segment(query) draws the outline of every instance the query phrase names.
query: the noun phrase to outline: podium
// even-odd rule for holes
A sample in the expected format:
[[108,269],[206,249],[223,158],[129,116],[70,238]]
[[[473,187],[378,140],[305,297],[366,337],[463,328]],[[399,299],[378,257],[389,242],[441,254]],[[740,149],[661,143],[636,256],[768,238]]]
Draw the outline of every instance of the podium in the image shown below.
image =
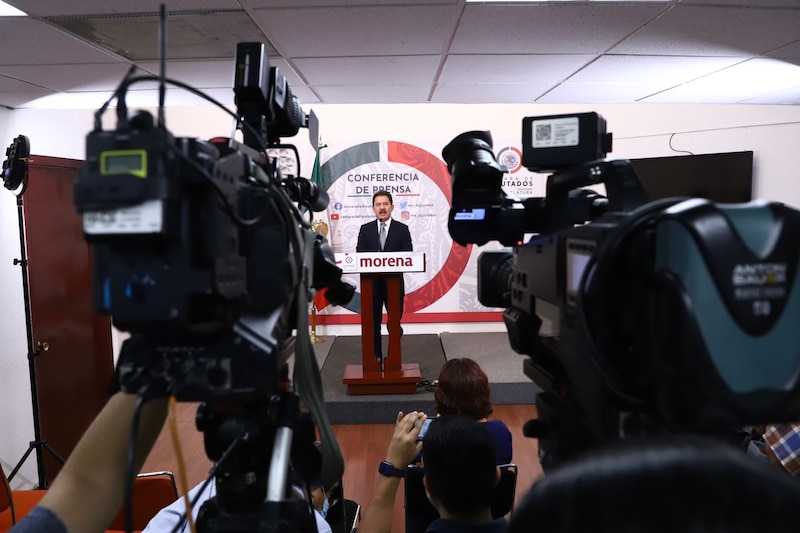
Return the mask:
[[[379,394],[416,393],[421,374],[418,363],[402,363],[400,322],[401,284],[403,274],[407,272],[425,272],[425,254],[420,252],[364,252],[356,253],[336,254],[336,261],[344,273],[359,273],[361,280],[361,297],[362,365],[346,365],[342,382],[347,385],[347,394]],[[387,286],[388,350],[383,362],[383,369],[374,354],[373,306],[373,287],[376,280],[385,280]]]

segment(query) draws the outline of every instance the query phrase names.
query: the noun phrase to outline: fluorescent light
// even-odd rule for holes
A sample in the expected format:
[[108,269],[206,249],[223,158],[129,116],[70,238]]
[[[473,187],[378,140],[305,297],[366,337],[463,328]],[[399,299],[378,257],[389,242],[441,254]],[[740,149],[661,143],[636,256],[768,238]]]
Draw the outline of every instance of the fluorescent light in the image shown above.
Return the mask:
[[0,16],[27,16],[26,13],[0,0]]

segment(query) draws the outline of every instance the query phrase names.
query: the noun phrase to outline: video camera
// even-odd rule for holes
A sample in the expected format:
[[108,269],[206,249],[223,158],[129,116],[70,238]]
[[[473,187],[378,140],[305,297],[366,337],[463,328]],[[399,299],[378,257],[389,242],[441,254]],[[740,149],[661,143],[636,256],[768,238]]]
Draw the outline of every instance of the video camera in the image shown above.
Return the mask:
[[[205,401],[198,411],[198,428],[204,432],[206,452],[218,464],[216,508],[204,514],[215,517],[214,530],[226,530],[227,523],[255,530],[283,520],[289,530],[306,530],[285,520],[289,455],[295,469],[305,469],[305,481],[323,479],[328,486],[342,478],[342,457],[327,419],[318,370],[308,335],[308,309],[312,289],[328,288],[326,295],[334,306],[348,302],[356,289],[343,281],[330,246],[321,234],[313,231],[304,213],[327,207],[327,193],[310,180],[282,173],[277,160],[267,156],[268,149],[292,149],[299,162],[296,146],[280,144],[280,137],[296,135],[309,122],[278,68],[270,66],[262,43],[241,43],[237,46],[234,82],[236,128],[243,134],[243,143],[227,138],[207,140],[173,137],[164,124],[162,99],[157,122],[145,111],[128,118],[124,100],[129,85],[142,80],[166,82],[183,87],[179,82],[150,76],[127,77],[116,91],[118,123],[114,131],[103,131],[98,110],[95,130],[88,134],[86,161],[74,186],[74,197],[87,241],[93,245],[95,310],[112,316],[115,327],[132,334],[122,347],[117,370],[122,390],[149,398],[171,395],[182,401]],[[296,354],[294,379],[300,398],[291,390],[286,360]],[[322,440],[322,468],[315,445],[314,423],[318,424]],[[299,411],[300,400],[309,408],[314,420]],[[223,454],[238,445],[230,458]]]
[[[505,168],[494,159],[490,132],[467,132],[455,138],[442,151],[452,177],[453,201],[448,228],[455,242],[484,244],[492,239],[513,247],[512,252],[484,252],[479,259],[478,294],[483,305],[506,308],[503,316],[512,349],[527,356],[523,371],[544,390],[536,398],[539,419],[526,424],[526,435],[540,438],[540,455],[545,468],[575,457],[593,446],[633,435],[666,432],[698,432],[738,442],[746,425],[800,420],[800,337],[795,330],[800,317],[800,285],[797,281],[800,229],[800,212],[783,204],[758,201],[742,204],[716,204],[700,198],[677,198],[649,202],[629,160],[604,160],[612,141],[604,119],[596,113],[523,118],[523,165],[535,172],[548,172],[545,198],[515,198],[501,189]],[[607,197],[582,188],[604,184]],[[535,234],[525,243],[524,234]]]

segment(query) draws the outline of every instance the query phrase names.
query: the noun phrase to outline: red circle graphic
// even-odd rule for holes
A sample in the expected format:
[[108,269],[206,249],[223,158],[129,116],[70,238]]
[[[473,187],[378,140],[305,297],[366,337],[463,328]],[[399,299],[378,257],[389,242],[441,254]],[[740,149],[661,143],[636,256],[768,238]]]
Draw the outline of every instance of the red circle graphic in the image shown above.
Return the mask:
[[[452,288],[461,276],[466,268],[472,249],[472,244],[465,247],[453,242],[447,258],[442,267],[428,283],[411,293],[406,295],[405,306],[406,312],[416,312],[436,302]],[[388,141],[388,160],[392,162],[401,163],[421,171],[431,179],[441,190],[450,206],[452,203],[450,184],[450,176],[443,161],[426,151],[416,146],[396,141]]]

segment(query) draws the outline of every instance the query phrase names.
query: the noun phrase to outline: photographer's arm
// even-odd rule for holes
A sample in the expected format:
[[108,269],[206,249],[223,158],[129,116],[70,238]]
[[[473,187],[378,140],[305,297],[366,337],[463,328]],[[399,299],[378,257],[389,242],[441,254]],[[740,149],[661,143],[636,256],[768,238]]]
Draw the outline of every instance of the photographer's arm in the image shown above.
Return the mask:
[[[393,520],[395,497],[401,478],[379,475],[371,500],[358,527],[359,533],[391,533]],[[397,417],[395,429],[387,453],[387,461],[396,467],[404,471],[408,464],[412,463],[419,454],[422,448],[422,443],[416,439],[427,417],[424,413],[412,412],[404,416],[401,411]]]
[[[123,503],[125,474],[128,462],[127,455],[137,397],[133,395],[119,392],[112,396],[84,434],[39,505],[48,508],[57,514],[70,532],[104,531]],[[142,408],[139,427],[134,468],[138,472],[159,435],[165,419],[167,410],[167,399],[157,399],[145,403]]]

